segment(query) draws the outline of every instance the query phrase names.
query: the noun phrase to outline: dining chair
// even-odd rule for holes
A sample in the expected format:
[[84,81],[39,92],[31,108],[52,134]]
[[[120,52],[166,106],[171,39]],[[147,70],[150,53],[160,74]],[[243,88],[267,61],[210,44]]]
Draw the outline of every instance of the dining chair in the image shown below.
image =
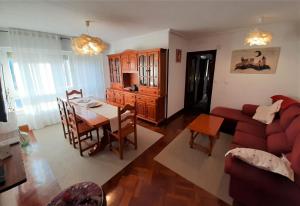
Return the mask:
[[[123,159],[123,151],[125,142],[127,142],[133,145],[135,150],[136,148],[137,150],[137,139],[136,118],[136,105],[133,106],[128,104],[123,107],[124,108],[118,107],[118,130],[116,131],[107,131],[109,138],[109,147],[111,151],[115,152],[119,155],[120,159]],[[112,146],[112,141],[117,141],[118,143],[118,147],[116,148]],[[133,133],[133,140],[129,139],[128,135],[132,133]]]
[[83,97],[83,93],[81,88],[80,90],[69,90],[71,91],[66,90],[66,94],[67,100],[78,99],[76,98],[81,98]]
[[72,141],[71,136],[69,131],[69,127],[67,115],[65,102],[62,99],[58,98],[57,99],[58,107],[60,115],[61,122],[62,126],[65,139],[69,139],[70,144],[72,144]]
[[[98,128],[94,128],[89,126],[88,124],[83,121],[79,122],[76,117],[75,108],[68,102],[66,102],[66,109],[68,118],[69,128],[74,148],[76,148],[77,143],[79,145],[80,155],[83,156],[83,152],[94,147],[95,146],[100,144]],[[97,138],[97,142],[93,144],[90,144],[84,148],[82,144],[85,140],[90,139],[92,140],[92,132],[96,130]]]

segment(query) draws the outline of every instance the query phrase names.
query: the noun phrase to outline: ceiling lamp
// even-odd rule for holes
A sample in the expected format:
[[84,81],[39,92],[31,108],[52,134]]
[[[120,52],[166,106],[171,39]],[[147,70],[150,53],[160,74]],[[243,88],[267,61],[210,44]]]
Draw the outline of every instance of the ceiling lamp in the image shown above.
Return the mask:
[[[258,46],[262,46],[266,45],[272,41],[272,35],[271,33],[262,31],[257,28],[256,28],[252,31],[251,31],[245,39],[245,44],[247,44],[251,46],[257,45]],[[259,18],[258,21],[260,23],[262,23],[262,18]]]
[[100,38],[91,36],[89,35],[88,34],[88,28],[90,24],[90,21],[86,21],[87,33],[87,34],[82,34],[81,36],[72,38],[72,47],[75,53],[82,55],[97,55],[102,52],[107,48],[107,46]]

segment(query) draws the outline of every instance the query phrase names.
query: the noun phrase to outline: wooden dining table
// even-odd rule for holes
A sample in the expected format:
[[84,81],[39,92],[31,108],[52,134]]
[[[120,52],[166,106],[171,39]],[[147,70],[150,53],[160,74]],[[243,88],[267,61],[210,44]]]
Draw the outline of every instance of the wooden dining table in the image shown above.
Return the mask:
[[80,106],[74,103],[72,105],[74,106],[76,115],[79,119],[87,123],[89,126],[97,129],[102,128],[103,130],[103,137],[101,138],[100,145],[98,145],[98,144],[89,151],[89,155],[93,155],[103,150],[108,143],[108,135],[107,130],[110,129],[110,120],[104,116],[91,111],[87,108]]

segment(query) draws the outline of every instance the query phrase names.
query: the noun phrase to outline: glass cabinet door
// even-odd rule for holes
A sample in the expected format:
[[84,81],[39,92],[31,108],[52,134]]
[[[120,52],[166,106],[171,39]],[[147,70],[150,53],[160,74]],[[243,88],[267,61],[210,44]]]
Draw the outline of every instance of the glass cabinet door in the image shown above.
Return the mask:
[[139,54],[138,61],[139,73],[139,77],[140,85],[145,86],[149,85],[148,84],[148,80],[147,67],[148,64],[147,63],[147,56],[143,54],[141,54],[140,56]]
[[153,87],[157,87],[158,85],[158,54],[157,52],[153,52],[148,55],[149,61],[149,86]]
[[110,76],[110,80],[113,84],[114,80],[114,60],[111,58],[109,58],[109,64]]
[[120,62],[119,58],[115,58],[115,70],[116,74],[115,72],[116,77],[114,78],[116,78],[116,82],[119,83],[121,82],[120,77],[121,76],[120,69]]

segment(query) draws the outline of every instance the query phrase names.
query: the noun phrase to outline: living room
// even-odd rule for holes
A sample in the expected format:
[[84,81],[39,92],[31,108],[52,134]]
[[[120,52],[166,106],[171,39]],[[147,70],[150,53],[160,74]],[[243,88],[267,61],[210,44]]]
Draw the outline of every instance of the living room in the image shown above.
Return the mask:
[[[299,52],[300,48],[299,23],[299,2],[205,1],[158,1],[154,2],[116,1],[65,1],[61,2],[16,1],[1,3],[0,26],[1,99],[0,104],[1,167],[0,205],[80,205],[84,202],[91,205],[299,205],[299,182],[300,113]],[[18,137],[9,138],[12,133]]]

